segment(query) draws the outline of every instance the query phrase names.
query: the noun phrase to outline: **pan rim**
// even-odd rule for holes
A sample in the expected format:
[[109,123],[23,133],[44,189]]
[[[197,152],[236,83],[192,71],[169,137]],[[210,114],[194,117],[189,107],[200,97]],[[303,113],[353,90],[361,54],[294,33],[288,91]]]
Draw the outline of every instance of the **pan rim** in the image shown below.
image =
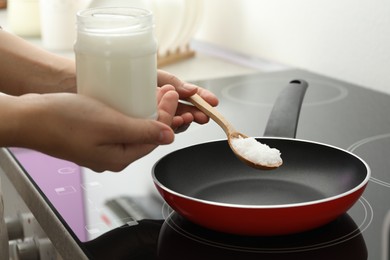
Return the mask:
[[187,146],[171,152],[165,155],[158,160],[153,166],[152,170],[152,174],[153,182],[160,188],[171,194],[188,200],[197,202],[213,206],[248,209],[274,209],[291,208],[302,207],[330,202],[347,196],[361,189],[368,184],[371,177],[371,169],[366,161],[360,157],[353,153],[349,151],[339,147],[332,145],[320,142],[296,138],[282,137],[270,137],[267,136],[263,137],[253,137],[257,139],[288,140],[289,141],[309,143],[323,146],[338,150],[345,153],[349,154],[357,159],[365,166],[366,170],[366,175],[364,179],[360,184],[349,190],[345,192],[332,196],[317,200],[314,200],[296,203],[283,204],[267,205],[260,205],[238,204],[219,202],[195,198],[178,192],[171,189],[162,184],[157,178],[155,174],[155,169],[158,163],[164,158],[170,154],[191,147],[219,141],[226,141],[226,139],[220,139],[212,140]]

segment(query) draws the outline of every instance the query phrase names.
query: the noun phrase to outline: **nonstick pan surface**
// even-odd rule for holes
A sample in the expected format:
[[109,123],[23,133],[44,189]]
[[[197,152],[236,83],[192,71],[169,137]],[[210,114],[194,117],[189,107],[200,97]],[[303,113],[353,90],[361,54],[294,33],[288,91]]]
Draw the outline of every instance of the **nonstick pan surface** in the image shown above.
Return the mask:
[[[367,185],[370,175],[370,169],[364,161],[352,153],[330,145],[292,138],[274,137],[261,137],[256,140],[277,148],[282,152],[283,164],[279,169],[268,171],[251,168],[236,158],[230,149],[226,140],[220,140],[196,145],[172,152],[157,162],[153,169],[153,179],[158,190],[166,202],[178,213],[191,221],[204,227],[223,232],[244,235],[281,235],[305,231],[326,224],[346,212],[359,198]],[[274,131],[271,126],[266,132]]]

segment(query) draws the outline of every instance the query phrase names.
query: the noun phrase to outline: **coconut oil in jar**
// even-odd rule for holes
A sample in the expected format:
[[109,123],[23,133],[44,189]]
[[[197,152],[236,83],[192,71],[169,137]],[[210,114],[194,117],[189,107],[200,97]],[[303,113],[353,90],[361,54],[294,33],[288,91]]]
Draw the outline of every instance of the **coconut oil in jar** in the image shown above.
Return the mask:
[[74,48],[76,56],[77,85],[78,93],[95,98],[109,105],[115,109],[131,117],[144,118],[155,118],[157,109],[156,89],[157,85],[157,44],[154,34],[153,14],[148,10],[128,7],[102,7],[83,10],[77,13],[77,38]]

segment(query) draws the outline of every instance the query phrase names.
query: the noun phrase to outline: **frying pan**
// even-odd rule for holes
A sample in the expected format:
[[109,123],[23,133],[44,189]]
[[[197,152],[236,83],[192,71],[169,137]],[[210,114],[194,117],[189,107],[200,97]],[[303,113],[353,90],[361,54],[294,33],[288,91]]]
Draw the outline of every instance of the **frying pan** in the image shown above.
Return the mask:
[[230,149],[226,140],[219,140],[190,146],[173,152],[163,157],[154,165],[152,174],[155,186],[166,202],[178,213],[192,222],[204,227],[222,232],[240,235],[260,236],[283,235],[306,231],[323,225],[332,221],[347,211],[361,197],[370,177],[370,168],[362,159],[347,151],[331,145],[295,138],[301,105],[308,85],[304,80],[293,80],[280,93],[271,112],[266,128],[264,136],[256,140],[281,150],[284,165],[274,170],[268,171],[251,168],[236,158]]

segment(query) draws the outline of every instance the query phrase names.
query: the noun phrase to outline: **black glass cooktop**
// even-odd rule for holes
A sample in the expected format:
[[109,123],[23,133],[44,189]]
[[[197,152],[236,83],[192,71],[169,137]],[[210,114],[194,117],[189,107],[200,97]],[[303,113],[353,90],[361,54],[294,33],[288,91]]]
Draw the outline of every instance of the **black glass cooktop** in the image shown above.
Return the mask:
[[340,147],[358,155],[368,163],[372,171],[372,176],[365,191],[356,204],[346,213],[327,225],[306,232],[284,236],[252,237],[225,234],[203,228],[186,220],[171,209],[160,197],[153,184],[151,173],[154,163],[165,154],[183,147],[212,140],[225,138],[223,131],[212,121],[206,126],[193,125],[184,133],[178,134],[174,144],[158,148],[151,154],[131,165],[120,173],[107,172],[98,174],[88,169],[32,151],[23,149],[9,149],[60,219],[71,232],[88,257],[92,259],[213,259],[217,256],[226,259],[389,259],[390,237],[390,133],[390,96],[385,94],[301,70],[291,70],[282,72],[266,73],[194,82],[214,92],[220,99],[219,109],[231,123],[250,136],[262,136],[272,106],[279,92],[293,79],[305,79],[309,84],[301,112],[296,138],[316,141]]

